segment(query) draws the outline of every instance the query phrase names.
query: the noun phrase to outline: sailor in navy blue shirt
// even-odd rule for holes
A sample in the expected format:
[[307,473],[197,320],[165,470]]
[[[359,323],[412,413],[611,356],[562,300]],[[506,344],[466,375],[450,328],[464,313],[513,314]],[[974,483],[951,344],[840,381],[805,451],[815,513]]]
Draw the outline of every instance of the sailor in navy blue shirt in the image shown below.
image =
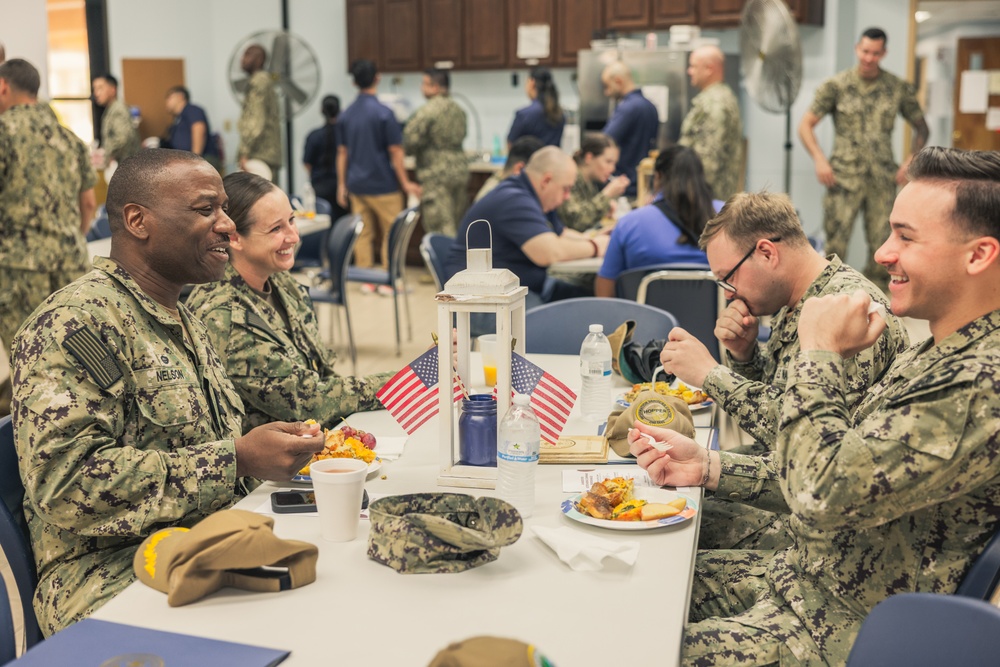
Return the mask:
[[507,137],[508,149],[518,139],[525,136],[532,136],[538,139],[545,145],[560,146],[565,124],[565,116],[559,104],[558,95],[551,73],[547,68],[538,67],[532,70],[526,81],[525,88],[527,95],[532,101],[528,106],[516,111],[513,123]]
[[616,173],[624,174],[631,180],[626,193],[630,198],[636,195],[636,167],[656,145],[660,122],[656,108],[650,101],[645,98],[632,79],[631,73],[622,62],[616,61],[605,68],[602,74],[605,95],[617,99],[618,103],[614,113],[603,129],[603,133],[612,137],[619,146],[620,154]]
[[351,73],[359,92],[355,101],[341,113],[335,127],[338,147],[336,170],[340,178],[337,189],[337,202],[341,207],[348,208],[348,196],[351,210],[362,215],[364,227],[356,243],[354,253],[355,265],[361,268],[372,268],[375,262],[375,247],[381,247],[381,264],[384,269],[388,266],[388,233],[394,219],[403,209],[403,192],[419,197],[421,188],[407,178],[403,163],[402,130],[391,109],[378,101],[376,96],[379,77],[375,64],[371,60],[359,59],[352,64]]
[[210,127],[206,114],[202,108],[189,102],[189,91],[181,86],[176,86],[169,89],[166,99],[166,110],[174,116],[174,120],[168,131],[167,140],[162,147],[188,151],[204,156],[218,156],[212,137]]
[[[510,269],[529,290],[528,306],[571,297],[593,295],[592,291],[548,278],[545,269],[554,262],[604,255],[609,237],[602,235],[590,240],[575,230],[564,227],[556,214],[556,209],[567,200],[576,177],[576,166],[571,157],[555,147],[545,147],[534,153],[521,174],[505,180],[470,209],[459,226],[459,231],[446,260],[446,272],[449,277],[466,268],[466,233],[473,222],[480,219],[488,220],[492,228],[493,267]],[[483,222],[471,227],[469,242],[474,249],[489,246],[489,228]]]

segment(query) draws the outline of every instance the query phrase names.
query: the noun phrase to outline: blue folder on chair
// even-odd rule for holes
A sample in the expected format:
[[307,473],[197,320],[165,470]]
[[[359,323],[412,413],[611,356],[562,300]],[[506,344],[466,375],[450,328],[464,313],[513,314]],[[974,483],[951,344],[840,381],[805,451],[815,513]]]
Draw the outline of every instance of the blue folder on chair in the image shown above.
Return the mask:
[[[18,667],[35,665],[47,667],[117,665],[183,665],[187,667],[270,667],[281,663],[291,652],[161,631],[93,619],[84,619],[36,645],[17,661]],[[149,660],[153,656],[160,658],[160,662]]]

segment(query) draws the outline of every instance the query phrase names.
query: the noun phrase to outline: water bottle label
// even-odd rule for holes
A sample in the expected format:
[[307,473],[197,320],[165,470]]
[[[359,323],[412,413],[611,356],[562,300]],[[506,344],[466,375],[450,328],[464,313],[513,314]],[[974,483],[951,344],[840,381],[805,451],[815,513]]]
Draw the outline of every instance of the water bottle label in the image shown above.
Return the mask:
[[612,366],[610,360],[604,361],[593,360],[589,361],[581,360],[581,375],[591,377],[610,377],[612,373]]
[[498,458],[504,461],[520,463],[535,463],[539,458],[538,454],[529,454],[521,455],[509,454],[501,452],[498,452]]

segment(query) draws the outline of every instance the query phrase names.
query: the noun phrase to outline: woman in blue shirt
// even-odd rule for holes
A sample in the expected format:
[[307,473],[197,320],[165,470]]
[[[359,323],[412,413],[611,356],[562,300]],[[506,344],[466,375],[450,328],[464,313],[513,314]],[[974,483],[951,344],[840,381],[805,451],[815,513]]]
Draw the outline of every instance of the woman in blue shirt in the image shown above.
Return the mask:
[[595,296],[615,296],[615,280],[623,271],[644,266],[667,263],[694,263],[707,264],[707,256],[698,246],[698,240],[705,225],[722,207],[723,202],[712,199],[711,189],[707,185],[701,161],[692,149],[674,144],[659,153],[655,163],[655,178],[660,191],[651,204],[637,209],[621,218],[613,230],[603,263],[595,282]]
[[310,176],[310,181],[316,195],[330,203],[332,210],[333,221],[350,212],[338,204],[337,197],[338,175],[336,165],[336,158],[339,145],[336,134],[336,122],[340,112],[340,99],[335,95],[327,95],[321,101],[321,112],[325,121],[323,126],[310,132],[306,138],[303,156],[304,167]]
[[565,116],[559,104],[558,93],[550,71],[546,68],[538,67],[531,71],[525,85],[526,94],[532,101],[530,105],[517,111],[507,138],[508,150],[513,142],[524,136],[534,136],[547,145],[560,146],[565,122]]

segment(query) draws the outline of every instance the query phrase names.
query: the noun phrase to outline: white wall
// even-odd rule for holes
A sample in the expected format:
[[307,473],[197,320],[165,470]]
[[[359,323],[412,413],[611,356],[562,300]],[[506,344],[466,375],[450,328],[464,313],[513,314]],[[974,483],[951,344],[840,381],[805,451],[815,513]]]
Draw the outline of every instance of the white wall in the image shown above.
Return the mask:
[[4,43],[7,59],[20,58],[27,60],[39,70],[41,77],[41,84],[39,95],[42,99],[48,98],[47,78],[48,58],[47,40],[48,26],[45,2],[41,0],[0,0],[0,43]]

